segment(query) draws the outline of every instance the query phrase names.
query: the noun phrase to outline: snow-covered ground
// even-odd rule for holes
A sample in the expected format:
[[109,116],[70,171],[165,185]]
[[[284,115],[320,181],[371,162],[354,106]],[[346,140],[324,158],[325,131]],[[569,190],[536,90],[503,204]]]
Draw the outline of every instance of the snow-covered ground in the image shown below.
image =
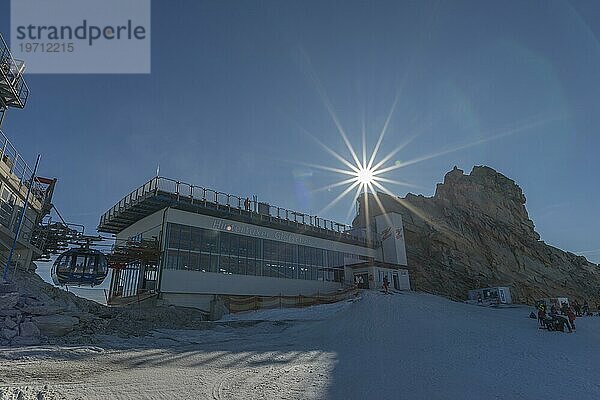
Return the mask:
[[[573,334],[555,333],[537,329],[537,321],[527,318],[531,308],[523,307],[493,309],[457,303],[435,296],[412,293],[388,295],[366,292],[359,301],[291,310],[268,310],[231,316],[217,323],[207,323],[194,330],[179,331],[163,330],[154,332],[151,337],[132,339],[105,337],[94,347],[65,348],[57,346],[0,350],[0,387],[26,388],[25,395],[45,389],[46,398],[123,399],[153,398],[184,399],[369,399],[600,399],[600,359],[597,355],[600,343],[600,316],[577,319],[577,332]],[[5,390],[0,399],[11,398],[16,391]]]

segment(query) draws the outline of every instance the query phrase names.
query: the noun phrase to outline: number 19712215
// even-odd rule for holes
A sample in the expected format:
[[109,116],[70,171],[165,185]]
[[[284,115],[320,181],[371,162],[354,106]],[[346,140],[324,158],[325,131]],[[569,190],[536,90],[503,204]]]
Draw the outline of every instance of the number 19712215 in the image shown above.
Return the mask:
[[75,49],[73,43],[57,42],[48,43],[40,42],[24,42],[19,44],[20,52],[33,53],[37,52],[54,53],[60,53],[73,52]]

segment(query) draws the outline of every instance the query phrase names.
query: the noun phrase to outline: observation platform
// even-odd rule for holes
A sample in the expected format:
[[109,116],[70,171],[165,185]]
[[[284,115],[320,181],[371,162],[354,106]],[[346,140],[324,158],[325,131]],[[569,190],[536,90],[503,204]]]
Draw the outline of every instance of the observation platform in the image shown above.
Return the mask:
[[22,109],[25,107],[29,94],[29,89],[24,80],[23,74],[25,69],[25,64],[23,61],[14,59],[7,44],[0,35],[0,112],[4,112],[8,108],[12,107]]
[[173,208],[205,215],[277,229],[365,247],[373,248],[378,244],[374,241],[368,241],[354,230],[350,226],[315,216],[270,205],[266,203],[252,200],[221,192],[162,177],[155,177],[129,194],[101,216],[98,231],[107,233],[116,234],[141,219],[167,207]]

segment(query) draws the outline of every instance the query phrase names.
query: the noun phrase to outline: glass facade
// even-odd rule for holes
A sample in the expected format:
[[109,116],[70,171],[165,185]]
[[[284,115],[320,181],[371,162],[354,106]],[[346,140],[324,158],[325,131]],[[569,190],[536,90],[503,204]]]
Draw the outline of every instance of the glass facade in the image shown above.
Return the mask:
[[275,277],[282,278],[342,282],[344,275],[344,259],[368,260],[368,257],[283,242],[176,224],[168,223],[166,244],[165,269],[193,270],[207,272]]

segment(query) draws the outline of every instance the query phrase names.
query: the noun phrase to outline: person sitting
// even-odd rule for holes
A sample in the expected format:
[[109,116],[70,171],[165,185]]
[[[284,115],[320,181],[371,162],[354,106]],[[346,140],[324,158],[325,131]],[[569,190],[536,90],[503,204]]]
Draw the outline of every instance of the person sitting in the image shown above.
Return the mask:
[[569,332],[572,332],[571,325],[570,327],[569,321],[567,318],[557,313],[551,311],[549,315],[552,320],[551,322],[554,326],[554,330],[558,330],[564,332],[564,326],[568,326]]

